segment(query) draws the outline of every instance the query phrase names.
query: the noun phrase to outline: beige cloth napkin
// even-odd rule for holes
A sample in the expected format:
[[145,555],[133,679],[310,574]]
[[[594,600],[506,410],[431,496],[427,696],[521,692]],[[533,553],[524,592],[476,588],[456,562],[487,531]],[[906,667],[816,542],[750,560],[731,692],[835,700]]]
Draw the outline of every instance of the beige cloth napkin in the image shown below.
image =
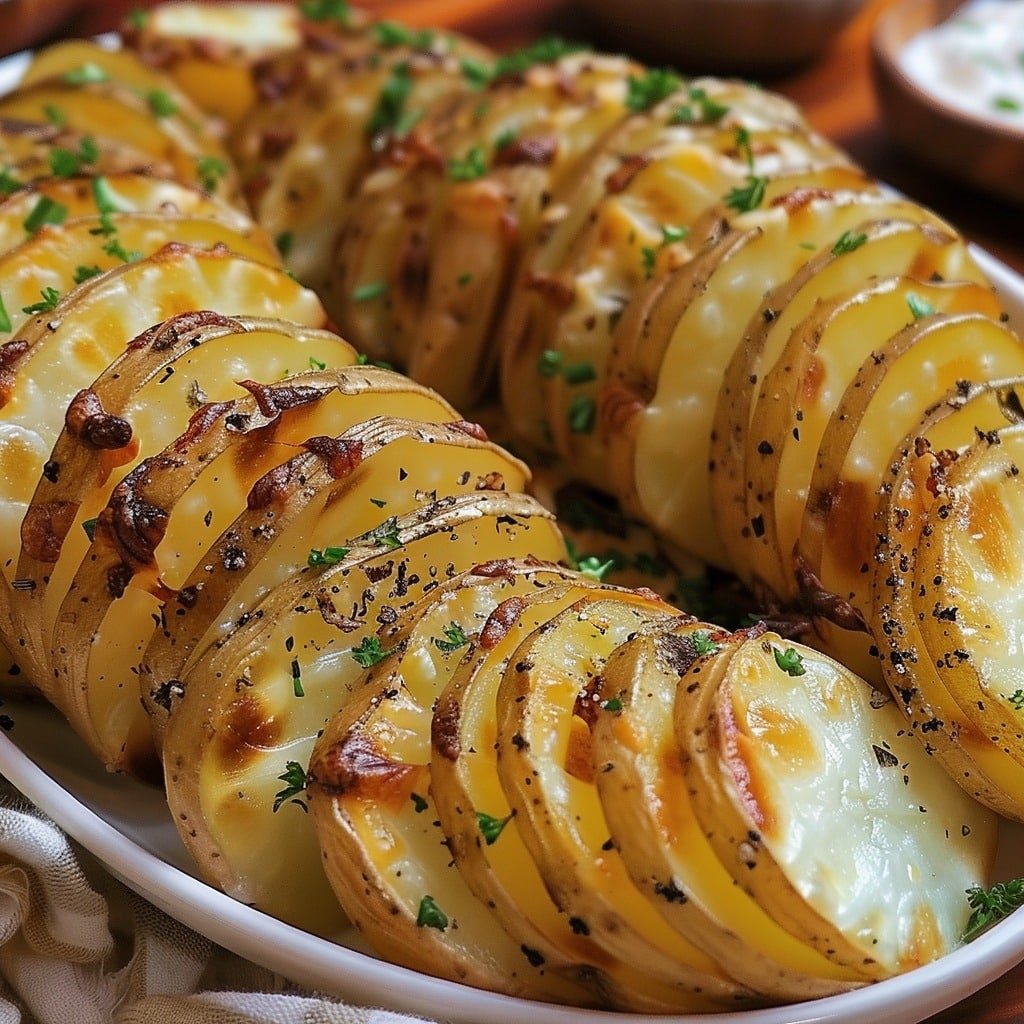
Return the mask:
[[268,1024],[413,1024],[417,1019],[381,1010],[356,1007],[301,990],[283,978],[223,950],[167,916],[112,878],[89,854],[73,844],[61,830],[0,777],[0,1024]]

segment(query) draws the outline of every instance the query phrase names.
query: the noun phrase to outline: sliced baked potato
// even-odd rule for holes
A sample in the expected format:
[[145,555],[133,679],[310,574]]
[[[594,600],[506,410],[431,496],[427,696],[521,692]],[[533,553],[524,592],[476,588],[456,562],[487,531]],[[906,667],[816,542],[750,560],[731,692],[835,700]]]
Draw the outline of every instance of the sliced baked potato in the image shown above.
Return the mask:
[[173,703],[164,743],[165,778],[170,805],[184,842],[206,876],[233,895],[293,923],[320,931],[337,923],[339,911],[330,892],[312,824],[298,808],[286,804],[273,811],[289,761],[305,767],[318,732],[361,684],[362,668],[378,660],[377,627],[392,622],[433,587],[487,559],[528,556],[557,562],[565,553],[549,514],[527,497],[487,491],[430,502],[402,519],[386,518],[363,538],[352,538],[347,555],[337,565],[306,569],[281,585],[242,618],[235,632],[205,654],[185,677],[181,699]]

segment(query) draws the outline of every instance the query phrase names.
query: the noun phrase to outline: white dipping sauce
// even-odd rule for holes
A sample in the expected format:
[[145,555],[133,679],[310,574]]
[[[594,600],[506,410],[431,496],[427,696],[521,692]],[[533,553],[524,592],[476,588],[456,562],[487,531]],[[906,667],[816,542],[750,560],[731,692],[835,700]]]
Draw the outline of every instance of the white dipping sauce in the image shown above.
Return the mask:
[[956,15],[944,23],[913,38],[903,49],[900,59],[902,70],[920,87],[949,106],[1009,128],[1024,131],[1024,0],[975,0],[959,10]]

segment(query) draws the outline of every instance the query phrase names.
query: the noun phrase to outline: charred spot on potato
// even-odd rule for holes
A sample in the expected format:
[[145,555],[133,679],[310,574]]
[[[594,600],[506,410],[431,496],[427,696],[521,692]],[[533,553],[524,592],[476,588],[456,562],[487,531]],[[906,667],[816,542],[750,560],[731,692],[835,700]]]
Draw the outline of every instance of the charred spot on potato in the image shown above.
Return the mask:
[[69,434],[92,448],[100,450],[110,450],[122,448],[132,441],[132,426],[127,421],[106,411],[98,395],[91,389],[83,389],[76,394],[69,405],[65,415],[65,424]]
[[431,723],[431,740],[433,747],[447,759],[453,762],[459,759],[461,748],[459,731],[460,709],[458,702],[454,700],[449,700],[442,703],[435,709]]
[[265,709],[258,696],[247,690],[234,699],[226,708],[215,735],[215,752],[220,762],[229,770],[239,770],[252,758],[252,751],[270,749],[277,743],[281,735],[281,726],[276,717]]
[[74,523],[79,508],[78,503],[67,501],[54,501],[41,504],[33,504],[29,506],[21,526],[21,537],[23,549],[28,556],[41,562],[53,564],[57,561],[65,538]]
[[358,439],[334,438],[327,436],[317,436],[308,439],[303,445],[306,449],[323,461],[330,476],[336,480],[344,479],[358,468],[362,462],[364,450],[364,443]]
[[523,611],[527,606],[527,602],[522,597],[513,597],[507,599],[497,606],[487,619],[480,636],[480,647],[485,650],[491,650],[505,637]]

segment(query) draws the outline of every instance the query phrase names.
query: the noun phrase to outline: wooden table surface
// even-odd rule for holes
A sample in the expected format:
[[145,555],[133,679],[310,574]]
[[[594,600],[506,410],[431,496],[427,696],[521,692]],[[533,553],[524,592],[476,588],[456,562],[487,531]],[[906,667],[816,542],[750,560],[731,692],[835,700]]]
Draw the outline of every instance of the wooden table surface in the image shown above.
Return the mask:
[[[850,153],[865,169],[939,212],[966,234],[1024,274],[1024,212],[939,176],[898,150],[888,140],[879,116],[870,75],[869,42],[874,20],[895,0],[870,0],[859,17],[843,32],[827,53],[810,66],[766,84],[798,101],[815,127]],[[390,18],[414,24],[455,27],[501,49],[516,45],[553,29],[571,38],[590,40],[609,49],[609,43],[567,0],[368,0],[365,5]],[[1024,964],[974,996],[931,1019],[927,1024],[1020,1024],[1024,1019]],[[86,35],[114,28],[124,14],[135,7],[152,5],[154,0],[93,0],[84,4],[80,13],[59,30],[59,35]]]

